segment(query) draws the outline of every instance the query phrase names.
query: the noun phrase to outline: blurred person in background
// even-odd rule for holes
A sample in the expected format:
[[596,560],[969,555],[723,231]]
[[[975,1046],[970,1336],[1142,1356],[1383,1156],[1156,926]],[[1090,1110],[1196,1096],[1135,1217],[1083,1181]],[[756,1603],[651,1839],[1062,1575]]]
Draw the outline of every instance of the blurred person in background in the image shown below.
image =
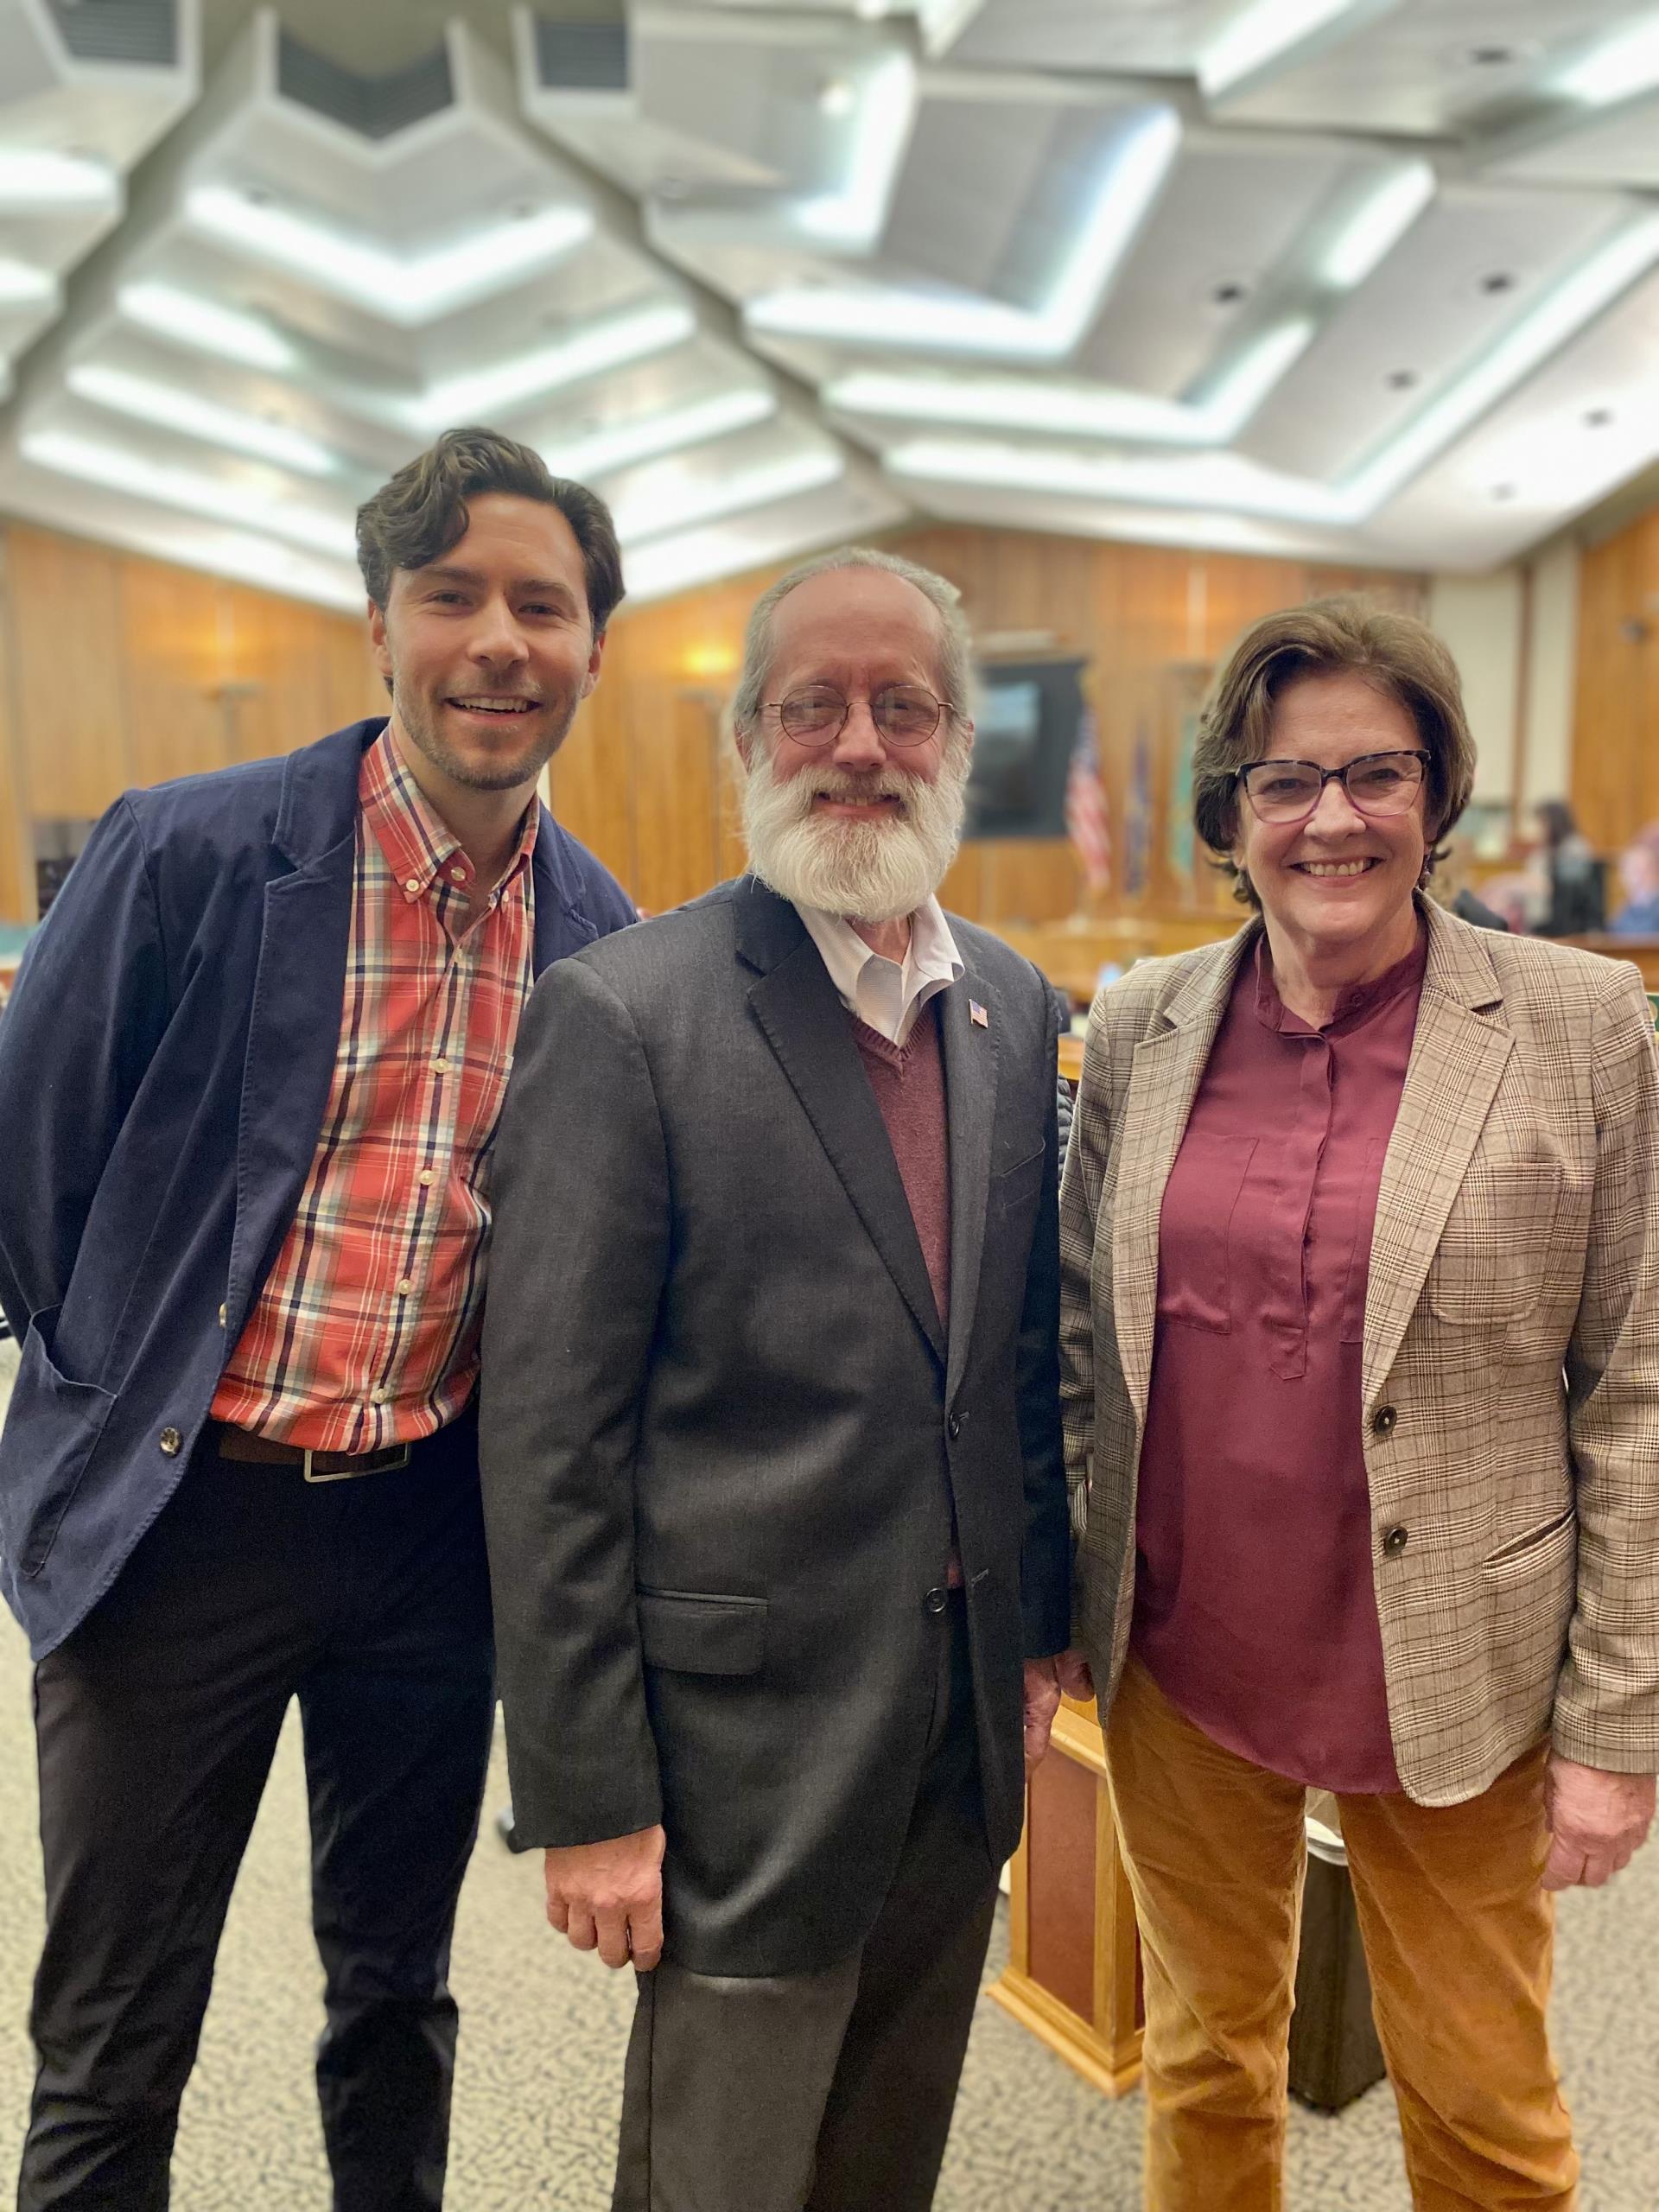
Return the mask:
[[1437,842],[1468,800],[1474,763],[1455,664],[1421,622],[1341,599],[1268,617],[1235,648],[1205,709],[1195,763],[1195,823],[1256,913],[1231,941],[1138,966],[1095,1003],[1062,1201],[1062,1391],[1079,1545],[1076,1631],[1098,1687],[1111,1791],[1145,1951],[1146,2201],[1154,2212],[1279,2212],[1306,1788],[1334,1791],[1418,2212],[1570,2212],[1578,2166],[1546,2031],[1554,1890],[1607,1881],[1648,1834],[1659,1761],[1659,1072],[1641,980],[1623,963],[1467,925],[1422,896]]
[[1511,925],[1508,918],[1475,893],[1467,880],[1471,854],[1468,838],[1453,833],[1440,839],[1431,885],[1427,887],[1440,903],[1459,918],[1479,927],[1507,931]]
[[1625,901],[1609,925],[1613,934],[1630,936],[1659,936],[1659,823],[1651,824],[1627,846],[1619,857],[1618,872]]
[[1537,887],[1535,933],[1548,938],[1597,933],[1605,926],[1605,880],[1600,858],[1579,830],[1570,806],[1563,800],[1541,801],[1534,809],[1541,836],[1535,860]]
[[599,674],[607,621],[622,594],[619,546],[604,504],[506,438],[449,431],[359,511],[370,638],[392,709],[275,759],[126,793],[100,822],[30,947],[0,1033],[0,1300],[22,1347],[0,1460],[4,1589],[34,1650],[47,1928],[30,2023],[40,2060],[20,2179],[19,2212],[160,2212],[226,1908],[291,1698],[302,1707],[325,2018],[315,2069],[336,2212],[435,2212],[443,2191],[458,2016],[446,1979],[456,1899],[476,1830],[494,1711],[493,1635],[478,1479],[474,1382],[492,1225],[491,1155],[519,1015],[536,973],[633,919],[617,883],[538,804],[537,780]]

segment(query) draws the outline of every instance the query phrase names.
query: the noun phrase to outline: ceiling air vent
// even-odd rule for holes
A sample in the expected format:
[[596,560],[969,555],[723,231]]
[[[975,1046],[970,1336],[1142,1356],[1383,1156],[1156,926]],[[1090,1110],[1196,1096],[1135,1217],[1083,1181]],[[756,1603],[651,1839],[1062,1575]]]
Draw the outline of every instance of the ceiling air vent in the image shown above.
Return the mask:
[[368,138],[378,142],[452,105],[454,95],[447,46],[440,45],[429,55],[397,71],[378,76],[356,75],[308,48],[283,29],[279,39],[278,87],[283,95]]
[[535,27],[538,79],[543,88],[559,92],[626,92],[630,86],[628,33],[626,23],[553,22],[538,16]]
[[48,0],[48,9],[66,52],[75,60],[169,67],[178,61],[177,0]]

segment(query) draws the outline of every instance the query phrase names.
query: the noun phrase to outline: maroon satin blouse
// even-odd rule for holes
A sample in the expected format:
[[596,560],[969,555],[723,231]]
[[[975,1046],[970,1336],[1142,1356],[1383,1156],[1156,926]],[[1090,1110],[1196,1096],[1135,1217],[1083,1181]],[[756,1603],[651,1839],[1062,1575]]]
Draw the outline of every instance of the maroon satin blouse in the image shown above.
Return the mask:
[[1375,1536],[1362,1445],[1361,1364],[1369,1262],[1380,1176],[1407,1072],[1427,954],[1424,931],[1412,955],[1381,978],[1348,992],[1324,1028],[1310,1028],[1280,1001],[1265,935],[1242,966],[1198,1088],[1162,1203],[1154,1353],[1139,1483],[1134,1647],[1166,1696],[1214,1740],[1258,1764],[1307,1784],[1351,1793],[1397,1790],[1371,1568]]

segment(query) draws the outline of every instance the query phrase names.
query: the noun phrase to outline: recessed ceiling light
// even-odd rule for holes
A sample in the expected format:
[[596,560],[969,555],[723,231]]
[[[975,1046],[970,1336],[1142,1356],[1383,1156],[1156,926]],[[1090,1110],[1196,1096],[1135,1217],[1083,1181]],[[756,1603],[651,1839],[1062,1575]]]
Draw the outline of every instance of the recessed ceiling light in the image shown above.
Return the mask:
[[1493,41],[1472,45],[1462,50],[1460,59],[1465,66],[1480,68],[1508,67],[1526,57],[1522,48],[1513,43]]
[[1250,287],[1244,280],[1236,278],[1223,279],[1212,286],[1209,295],[1211,303],[1219,307],[1229,307],[1241,303],[1249,297]]
[[115,173],[105,162],[79,155],[61,154],[36,148],[0,149],[0,204],[14,207],[45,207],[113,204],[119,196],[119,184]]
[[1479,288],[1483,293],[1494,296],[1506,293],[1515,289],[1518,280],[1513,272],[1502,270],[1489,272],[1479,279]]
[[1385,380],[1389,388],[1398,391],[1406,391],[1414,388],[1420,381],[1419,372],[1408,367],[1390,372]]

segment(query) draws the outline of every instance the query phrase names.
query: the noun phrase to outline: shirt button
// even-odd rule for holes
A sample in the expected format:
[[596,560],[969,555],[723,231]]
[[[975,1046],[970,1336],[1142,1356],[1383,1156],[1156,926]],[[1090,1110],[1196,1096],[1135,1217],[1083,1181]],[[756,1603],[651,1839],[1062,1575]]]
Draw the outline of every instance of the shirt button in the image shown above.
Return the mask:
[[405,884],[405,890],[411,894],[416,893],[421,888],[419,879],[407,879]]
[[405,1277],[398,1281],[396,1286],[397,1294],[401,1297],[407,1296],[411,1292],[413,1286],[411,1279]]
[[947,1422],[947,1433],[949,1439],[952,1441],[957,1440],[961,1435],[962,1425],[960,1418],[955,1414],[951,1414]]
[[227,1306],[222,1302],[218,1311],[218,1318],[219,1325],[222,1329],[227,1327]]
[[944,1587],[936,1586],[927,1592],[923,1601],[925,1612],[930,1616],[936,1617],[944,1614],[949,1604],[949,1592]]
[[460,867],[451,868],[450,874],[453,880],[458,882],[464,882],[467,879],[466,870]]
[[419,1181],[422,1186],[426,1187],[431,1186],[435,1179],[431,1170],[427,1170],[421,1173]]
[[384,1404],[389,1401],[391,1391],[384,1386],[377,1386],[370,1392],[370,1402],[377,1406]]
[[1384,1535],[1382,1544],[1383,1553],[1389,1557],[1398,1557],[1407,1548],[1408,1541],[1408,1531],[1402,1526],[1396,1526],[1389,1529]]
[[162,1430],[159,1440],[160,1449],[163,1455],[170,1458],[178,1456],[182,1448],[183,1439],[181,1432],[176,1427],[168,1426]]
[[448,1071],[449,1063],[447,1058],[440,1056],[435,1058],[432,1063],[434,1071],[441,1073]]
[[1396,1408],[1389,1404],[1378,1408],[1373,1417],[1371,1426],[1373,1433],[1379,1438],[1386,1438],[1391,1434],[1395,1427],[1398,1417]]

